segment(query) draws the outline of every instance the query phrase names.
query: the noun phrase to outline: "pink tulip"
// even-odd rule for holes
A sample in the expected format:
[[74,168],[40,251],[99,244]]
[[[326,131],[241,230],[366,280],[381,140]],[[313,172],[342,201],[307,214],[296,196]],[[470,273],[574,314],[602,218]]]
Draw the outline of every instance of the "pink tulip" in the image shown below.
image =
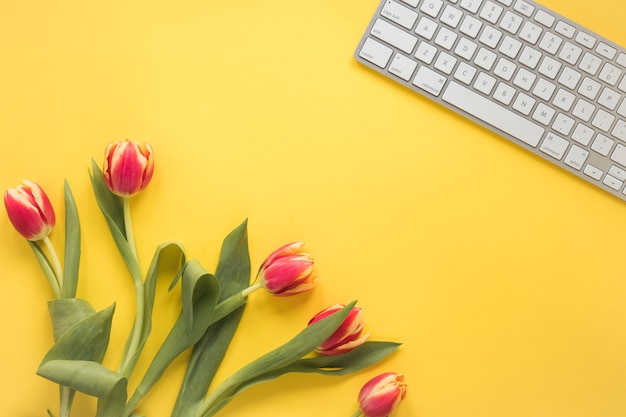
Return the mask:
[[154,159],[151,146],[146,142],[144,146],[132,141],[126,140],[121,142],[111,143],[106,147],[105,154],[105,159],[103,169],[104,180],[111,192],[121,197],[130,197],[142,191],[148,184],[152,178],[154,167]]
[[395,373],[389,372],[375,377],[366,383],[359,392],[358,399],[360,409],[363,416],[368,417],[385,417],[391,414],[400,403],[406,396],[407,385],[404,381],[404,375]]
[[23,184],[11,189],[7,190],[4,196],[4,201],[8,216],[15,229],[24,237],[30,241],[37,241],[48,237],[55,225],[56,220],[54,211],[49,199],[41,187],[33,182],[24,180]]
[[319,277],[313,272],[314,264],[314,260],[308,253],[304,253],[301,249],[304,243],[300,242],[296,242],[285,245],[270,254],[260,268],[260,280],[261,286],[274,295],[279,296],[290,296],[308,291],[313,288]]
[[[358,347],[364,344],[370,334],[363,334],[364,322],[362,316],[362,310],[359,306],[354,306],[344,321],[330,337],[316,349],[317,353],[327,356],[345,353]],[[318,313],[309,321],[309,325],[314,323],[342,309],[346,305],[340,304],[336,304]]]

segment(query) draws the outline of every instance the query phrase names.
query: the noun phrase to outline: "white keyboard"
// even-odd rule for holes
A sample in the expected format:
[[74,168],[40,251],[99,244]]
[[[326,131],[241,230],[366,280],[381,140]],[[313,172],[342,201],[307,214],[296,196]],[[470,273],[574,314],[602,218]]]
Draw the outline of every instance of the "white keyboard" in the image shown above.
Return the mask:
[[626,49],[612,42],[532,0],[382,0],[354,54],[357,60],[416,91],[484,126],[620,198],[626,201]]

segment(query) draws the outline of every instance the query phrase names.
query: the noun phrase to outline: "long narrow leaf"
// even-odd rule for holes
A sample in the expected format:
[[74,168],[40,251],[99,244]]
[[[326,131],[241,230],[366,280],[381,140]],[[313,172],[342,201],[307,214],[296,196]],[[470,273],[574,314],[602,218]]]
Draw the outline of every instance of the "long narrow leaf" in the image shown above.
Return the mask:
[[[153,257],[144,282],[144,297],[143,328],[141,333],[138,347],[134,355],[130,358],[128,368],[132,370],[135,366],[149,336],[152,328],[152,316],[156,290],[157,279],[163,258],[169,252],[174,252],[178,262],[178,269],[177,274],[182,273],[181,269],[186,261],[186,257],[184,249],[181,243],[177,242],[167,242],[158,246]],[[128,341],[125,349],[124,356],[126,356],[126,352],[128,348]]]
[[51,360],[42,365],[38,371],[41,376],[58,383],[99,399],[96,417],[111,417],[121,415],[126,401],[126,394],[127,380],[120,375],[107,369],[97,362],[80,360]]
[[102,172],[96,163],[92,159],[92,171],[90,174],[92,185],[97,202],[104,216],[114,241],[122,257],[135,281],[141,280],[141,273],[140,268],[127,240],[124,220],[123,205],[119,197],[110,192],[104,181]]
[[54,339],[56,341],[68,330],[78,322],[92,315],[97,311],[85,300],[74,298],[68,298],[70,299],[53,300],[48,303],[48,308],[53,327]]
[[286,343],[255,360],[230,376],[201,403],[195,415],[199,417],[208,417],[212,416],[234,398],[234,396],[244,388],[248,382],[256,380],[264,375],[285,367],[295,362],[311,352],[331,335],[341,325],[356,302],[352,302],[340,310],[319,321],[308,326],[292,339]]
[[63,283],[61,290],[62,294],[62,298],[74,298],[76,294],[78,282],[80,257],[81,253],[81,232],[79,219],[75,201],[69,185],[65,180],[65,245]]
[[[191,415],[206,393],[223,359],[234,334],[240,322],[245,306],[244,305],[218,322],[210,326],[204,335],[195,345],[172,413],[172,417],[181,417]],[[247,228],[247,221],[244,221],[224,239],[215,275],[220,284],[220,302],[233,295],[244,290],[249,284],[251,271],[248,245]]]
[[228,401],[243,391],[261,383],[268,382],[288,373],[316,373],[331,376],[344,376],[357,372],[370,366],[382,360],[398,348],[401,344],[389,342],[367,342],[362,346],[347,353],[341,355],[329,356],[323,356],[301,359],[287,366],[262,374],[255,378],[251,378],[244,383],[239,385],[231,394],[229,398],[222,402],[220,407],[216,408],[211,415],[227,404]]
[[39,264],[51,287],[56,299],[61,298],[61,290],[52,265],[50,261],[47,256],[37,242],[28,241],[29,245],[33,251],[34,254]]
[[112,318],[115,306],[113,305],[103,310],[93,314],[77,322],[64,332],[44,357],[42,361],[42,365],[52,360],[84,360],[98,362],[102,361],[108,345]]
[[219,285],[215,277],[207,272],[197,261],[191,260],[185,266],[182,276],[182,285],[183,305],[188,304],[193,312],[191,331],[188,327],[188,319],[181,313],[156,355],[134,393],[131,397],[124,412],[124,416],[130,415],[138,403],[150,390],[174,359],[198,341],[205,332],[211,322],[219,294]]

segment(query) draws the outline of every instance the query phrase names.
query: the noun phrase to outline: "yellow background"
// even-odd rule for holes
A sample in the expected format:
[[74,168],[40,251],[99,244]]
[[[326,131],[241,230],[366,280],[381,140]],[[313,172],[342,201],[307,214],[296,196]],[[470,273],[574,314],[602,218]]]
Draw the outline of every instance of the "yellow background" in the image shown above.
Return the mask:
[[[292,375],[247,391],[221,412],[225,416],[349,416],[355,409],[357,391],[368,378],[385,371],[404,372],[409,386],[408,396],[393,417],[617,417],[626,415],[626,204],[357,64],[351,56],[379,0],[251,1],[180,0],[128,1],[1,1],[0,8],[0,189],[8,189],[27,177],[43,185],[55,205],[60,225],[51,238],[60,251],[63,240],[63,180],[67,178],[77,199],[84,234],[79,295],[100,309],[117,302],[108,366],[115,367],[133,315],[131,282],[118,256],[92,194],[87,171],[92,157],[100,163],[106,143],[128,138],[153,144],[157,168],[150,187],[132,202],[140,257],[145,270],[156,244],[169,240],[184,241],[188,254],[213,271],[222,238],[247,217],[253,269],[278,245],[301,239],[316,259],[321,280],[312,294],[280,300],[258,291],[253,296],[218,380],[297,333],[314,313],[329,305],[359,299],[372,340],[396,340],[405,343],[396,354],[375,367],[346,378]],[[58,409],[57,387],[34,374],[52,339],[45,302],[53,296],[27,245],[2,214],[0,221],[2,302],[0,306],[0,416],[33,417]],[[622,1],[545,0],[549,6],[626,46]],[[138,410],[150,417],[168,417],[184,366],[179,360]],[[174,297],[166,297],[166,279],[159,288],[155,334],[146,352],[153,353],[180,308]],[[93,401],[81,396],[76,400],[75,416],[92,416]],[[147,354],[138,367],[145,370]]]

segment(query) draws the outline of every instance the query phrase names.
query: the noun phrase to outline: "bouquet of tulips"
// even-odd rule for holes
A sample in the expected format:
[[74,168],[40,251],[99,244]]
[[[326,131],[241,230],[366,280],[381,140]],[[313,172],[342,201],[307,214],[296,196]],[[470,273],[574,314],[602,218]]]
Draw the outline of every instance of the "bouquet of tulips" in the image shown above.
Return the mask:
[[[288,243],[270,254],[258,269],[252,284],[246,221],[239,225],[224,239],[215,273],[210,273],[196,260],[188,259],[182,244],[174,241],[158,245],[148,269],[144,273],[138,261],[131,218],[130,201],[150,183],[154,170],[154,155],[151,146],[126,140],[107,145],[102,168],[93,160],[90,173],[94,194],[118,250],[127,267],[135,289],[135,317],[118,369],[112,370],[102,364],[108,347],[115,304],[97,312],[87,300],[76,298],[81,251],[81,231],[77,208],[69,184],[65,182],[65,242],[63,263],[49,238],[56,224],[55,212],[49,199],[39,184],[29,181],[6,191],[4,201],[8,216],[14,227],[29,243],[55,297],[48,305],[55,341],[40,363],[36,373],[60,386],[59,417],[70,417],[74,395],[81,393],[98,398],[95,417],[138,417],[137,408],[173,361],[184,351],[191,351],[171,417],[209,417],[215,415],[239,393],[257,384],[270,381],[290,372],[315,373],[338,376],[352,374],[378,362],[397,349],[399,343],[369,341],[369,335],[363,332],[362,310],[354,302],[331,306],[314,315],[306,327],[289,341],[246,365],[213,388],[212,382],[242,317],[249,295],[261,288],[278,297],[292,296],[311,290],[318,280],[312,256],[303,251],[303,242]],[[180,283],[180,313],[136,387],[130,393],[128,383],[151,332],[157,277],[167,251],[176,253],[177,272],[172,278],[171,288]],[[381,417],[389,415],[407,394],[402,374],[384,373],[365,383],[358,395],[358,411],[352,416]],[[48,410],[49,417],[58,415]]]

